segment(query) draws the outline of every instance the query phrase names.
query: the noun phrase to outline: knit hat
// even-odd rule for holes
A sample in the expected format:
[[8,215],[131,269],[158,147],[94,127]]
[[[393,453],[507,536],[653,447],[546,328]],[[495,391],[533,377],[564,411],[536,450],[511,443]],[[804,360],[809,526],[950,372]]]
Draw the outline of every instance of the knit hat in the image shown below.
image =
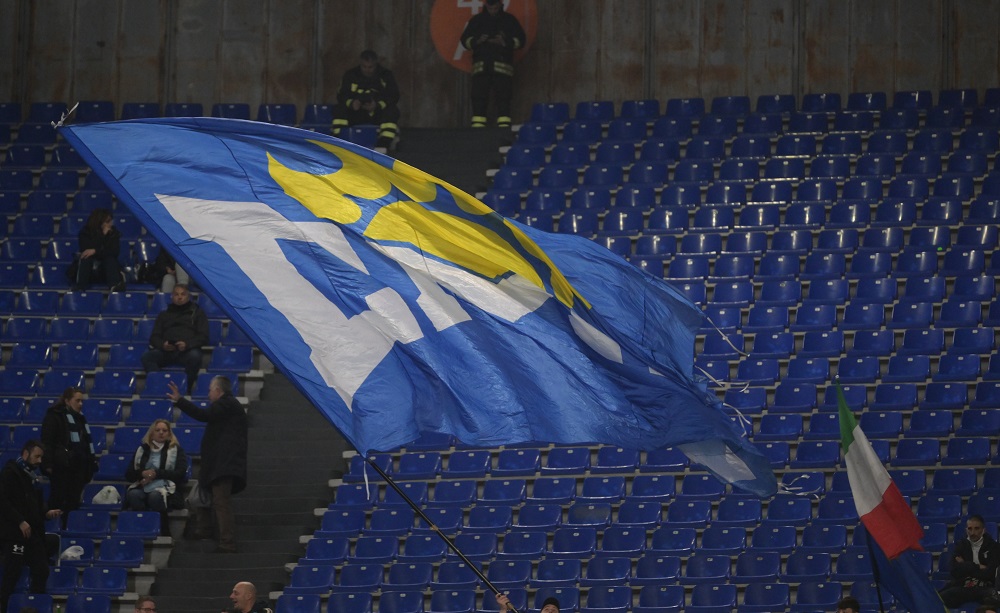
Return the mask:
[[560,604],[558,600],[554,597],[548,597],[542,604],[541,609],[549,605],[553,605],[558,609],[560,609]]

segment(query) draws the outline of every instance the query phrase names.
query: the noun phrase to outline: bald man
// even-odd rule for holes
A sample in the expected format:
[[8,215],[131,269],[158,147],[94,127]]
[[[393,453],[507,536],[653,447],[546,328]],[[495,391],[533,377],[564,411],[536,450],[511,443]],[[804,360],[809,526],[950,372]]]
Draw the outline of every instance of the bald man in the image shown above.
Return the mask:
[[233,608],[231,612],[222,612],[225,613],[274,613],[268,606],[264,600],[257,601],[257,589],[251,582],[239,582],[234,587],[229,598],[233,603]]

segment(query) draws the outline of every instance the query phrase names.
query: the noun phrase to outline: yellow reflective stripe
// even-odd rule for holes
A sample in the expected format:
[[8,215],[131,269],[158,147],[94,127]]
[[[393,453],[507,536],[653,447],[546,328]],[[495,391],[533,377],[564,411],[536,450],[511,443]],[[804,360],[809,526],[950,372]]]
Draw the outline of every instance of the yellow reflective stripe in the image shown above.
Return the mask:
[[498,126],[504,124],[509,125],[511,122],[511,118],[507,116],[499,116],[497,119]]
[[378,103],[381,109],[385,109],[387,106],[386,102],[380,100]]
[[348,126],[349,124],[348,119],[337,118],[332,120],[332,125],[335,126]]
[[512,65],[504,63],[498,62],[494,62],[494,72],[511,76],[513,75],[514,69]]

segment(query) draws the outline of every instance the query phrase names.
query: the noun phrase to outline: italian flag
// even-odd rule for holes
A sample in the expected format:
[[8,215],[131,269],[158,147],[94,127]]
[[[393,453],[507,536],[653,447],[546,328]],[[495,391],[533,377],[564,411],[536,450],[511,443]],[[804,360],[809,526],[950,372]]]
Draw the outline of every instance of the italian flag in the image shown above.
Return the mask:
[[858,514],[869,534],[881,548],[887,558],[892,560],[908,549],[922,550],[919,540],[923,535],[923,531],[912,511],[888,473],[882,465],[846,403],[840,384],[836,382],[842,443],[850,486]]

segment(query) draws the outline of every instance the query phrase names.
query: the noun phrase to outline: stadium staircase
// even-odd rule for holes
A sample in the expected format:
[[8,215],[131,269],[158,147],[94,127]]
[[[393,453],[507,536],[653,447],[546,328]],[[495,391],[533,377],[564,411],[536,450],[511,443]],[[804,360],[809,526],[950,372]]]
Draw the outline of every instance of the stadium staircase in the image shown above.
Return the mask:
[[296,561],[300,535],[311,533],[319,523],[312,510],[329,502],[328,478],[342,474],[342,456],[348,445],[311,404],[280,374],[267,374],[259,399],[248,406],[250,447],[248,488],[234,498],[239,554],[214,554],[215,541],[176,539],[168,568],[159,569],[152,591],[161,611],[216,611],[231,608],[228,595],[237,581],[252,581],[265,599],[270,590],[280,589],[288,579],[284,564]]
[[472,194],[483,189],[488,169],[497,167],[501,160],[498,152],[501,145],[509,145],[513,139],[510,131],[502,129],[450,129],[408,128],[398,148],[392,155],[398,159],[433,176],[444,180]]

